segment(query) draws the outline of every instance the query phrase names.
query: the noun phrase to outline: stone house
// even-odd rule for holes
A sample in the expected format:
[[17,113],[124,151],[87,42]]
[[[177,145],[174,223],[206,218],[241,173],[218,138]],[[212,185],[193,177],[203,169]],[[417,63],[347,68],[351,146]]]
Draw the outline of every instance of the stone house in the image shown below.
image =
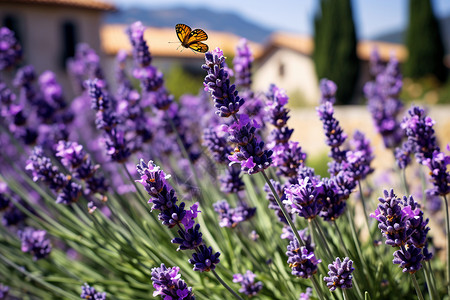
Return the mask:
[[70,91],[70,85],[68,77],[65,71],[65,61],[74,54],[76,44],[82,42],[88,43],[96,51],[100,52],[100,40],[99,33],[102,20],[102,13],[116,9],[113,5],[103,0],[0,0],[0,25],[12,29],[23,46],[23,65],[30,64],[34,66],[37,73],[39,74],[46,70],[50,70],[56,73],[58,79],[66,91]]

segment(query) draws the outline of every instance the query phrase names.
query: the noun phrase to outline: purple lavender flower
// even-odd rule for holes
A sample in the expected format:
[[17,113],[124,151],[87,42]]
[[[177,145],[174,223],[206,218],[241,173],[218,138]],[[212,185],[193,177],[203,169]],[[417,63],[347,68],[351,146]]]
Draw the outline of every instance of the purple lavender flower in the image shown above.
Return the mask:
[[6,299],[7,295],[8,296],[10,288],[8,286],[4,285],[1,282],[0,285],[0,299]]
[[273,152],[273,166],[278,167],[277,172],[278,175],[282,175],[288,178],[296,177],[298,173],[298,169],[303,166],[306,159],[306,153],[303,152],[298,142],[289,141],[284,144],[278,144],[271,148]]
[[269,167],[272,162],[272,150],[264,150],[264,142],[259,140],[258,136],[256,134],[256,130],[259,126],[254,120],[252,123],[248,116],[242,114],[237,122],[229,126],[224,125],[224,129],[229,133],[229,141],[236,144],[237,146],[233,154],[228,157],[232,164],[235,163],[240,163],[242,172],[248,173],[250,175],[255,174]]
[[93,164],[88,154],[84,151],[83,146],[76,142],[64,141],[59,141],[55,148],[55,156],[60,158],[61,162],[67,169],[71,171],[73,176],[86,182],[86,187],[85,191],[88,193],[98,193],[102,194],[106,193],[108,187],[103,176],[96,176],[99,165],[93,165]]
[[326,221],[333,221],[335,220],[344,213],[346,206],[346,201],[339,192],[338,186],[333,179],[323,178],[322,181],[322,190],[319,196],[323,204],[323,207],[319,215]]
[[[266,192],[266,199],[270,201],[268,207],[273,210],[274,210],[280,222],[281,222],[287,225],[288,223],[276,201],[274,196],[268,184],[266,183],[264,187],[264,191]],[[283,204],[286,199],[285,189],[285,185],[281,185],[278,181],[275,181],[271,179],[271,183]],[[293,215],[291,210],[292,210],[290,205],[285,205],[285,207],[287,211],[290,215],[291,219],[295,219],[295,215],[294,214]]]
[[56,203],[61,204],[69,205],[70,204],[77,201],[81,195],[82,191],[82,187],[78,184],[77,183],[70,180],[67,183],[62,189],[57,196],[56,201]]
[[298,184],[291,185],[285,189],[285,192],[287,199],[282,202],[285,204],[291,206],[292,212],[298,214],[298,215],[307,219],[313,219],[319,214],[322,209],[324,204],[322,200],[319,196],[323,191],[323,187],[321,182],[316,182],[308,178],[300,179]]
[[300,296],[299,300],[310,300],[310,297],[312,297],[312,289],[311,287],[307,287],[304,293],[301,293]]
[[337,172],[337,175],[336,175],[331,178],[336,182],[338,190],[339,195],[344,199],[348,199],[350,195],[354,189],[356,187],[357,183],[353,178],[351,173],[344,170]]
[[335,288],[348,289],[352,288],[352,281],[353,277],[352,273],[354,270],[353,266],[353,261],[346,257],[342,262],[338,256],[333,263],[328,265],[329,272],[328,273],[329,277],[324,277],[324,280],[326,283],[331,292],[337,289]]
[[290,118],[289,114],[289,110],[285,106],[288,102],[288,97],[286,94],[285,90],[281,89],[274,85],[271,85],[266,95],[268,99],[266,103],[266,121],[270,122],[275,128],[275,129],[271,131],[269,138],[270,142],[269,144],[269,148],[273,148],[277,144],[284,144],[288,142],[294,130],[287,127],[287,122]]
[[195,300],[195,297],[192,291],[192,288],[187,286],[187,284],[181,278],[181,274],[179,274],[180,268],[176,266],[174,267],[167,267],[162,263],[161,266],[157,268],[152,268],[151,279],[153,283],[153,287],[156,289],[153,293],[153,297],[160,295],[162,299],[176,299]]
[[190,261],[188,262],[195,266],[192,270],[202,272],[207,272],[211,270],[214,270],[216,266],[220,261],[221,260],[217,258],[220,256],[220,252],[217,252],[213,254],[212,248],[204,245],[200,245],[198,248],[198,252],[193,253],[192,258],[188,260]]
[[440,149],[437,143],[433,126],[435,122],[429,117],[425,116],[425,112],[421,107],[413,106],[408,112],[411,117],[405,117],[402,123],[402,128],[404,128],[408,137],[408,141],[410,142],[417,161],[430,169],[431,182],[433,183],[432,193],[436,195],[445,195],[450,193],[450,174],[447,170],[447,167],[450,163],[450,156],[447,155],[440,151]]
[[242,37],[236,47],[236,52],[235,56],[233,60],[235,80],[235,84],[239,87],[241,87],[245,89],[249,89],[251,84],[251,66],[253,61],[253,57],[250,48],[249,48],[247,40]]
[[[16,207],[12,201],[10,201],[8,206],[3,210],[2,224],[6,227],[13,226],[18,226],[18,227],[22,226],[27,217],[27,215],[23,213],[20,209]],[[20,204],[24,205],[24,202]]]
[[125,133],[117,126],[119,122],[115,113],[110,110],[110,103],[108,95],[101,90],[98,80],[88,80],[86,83],[88,87],[93,109],[97,111],[96,116],[96,127],[105,131],[105,143],[106,151],[113,161],[121,163],[125,162],[131,154],[127,141],[125,138]]
[[82,299],[99,300],[106,300],[106,292],[97,292],[95,288],[90,286],[86,283],[83,283],[85,284],[81,286],[82,292],[80,296]]
[[44,155],[42,147],[37,146],[33,149],[32,153],[28,159],[25,169],[31,171],[33,176],[33,181],[41,180],[48,185],[50,189],[58,193],[57,203],[70,204],[77,201],[81,193],[81,186],[74,182],[67,176],[60,172],[57,167],[53,165],[50,159]]
[[385,64],[382,61],[380,57],[380,55],[377,48],[375,47],[374,47],[370,55],[369,64],[370,69],[369,69],[371,76],[373,76],[375,79],[377,75],[383,72],[385,68]]
[[245,186],[241,176],[241,172],[240,168],[237,168],[233,166],[229,166],[226,170],[225,174],[219,177],[219,180],[221,184],[220,186],[220,190],[225,193],[228,194],[233,194],[238,193],[243,190],[244,190]]
[[401,199],[395,195],[392,188],[390,191],[384,190],[384,198],[380,197],[379,200],[380,203],[374,213],[370,214],[370,217],[377,219],[379,223],[378,226],[386,240],[385,244],[395,247],[399,247],[405,244],[408,240],[407,231],[407,223],[408,215],[402,210],[401,203]]
[[218,48],[210,52],[205,53],[205,64],[201,67],[209,73],[205,78],[204,82],[205,90],[210,92],[214,101],[214,105],[217,110],[216,113],[222,117],[229,117],[238,113],[240,108],[244,103],[244,99],[240,98],[236,89],[235,85],[231,85],[228,72],[224,69],[225,65],[225,58],[222,51]]
[[410,110],[408,111],[409,117],[407,115],[403,120],[401,126],[405,131],[409,141],[411,142],[417,161],[422,164],[427,159],[431,159],[435,151],[441,151],[437,143],[433,126],[436,122],[426,115],[425,110],[417,106],[412,106]]
[[307,279],[314,275],[317,271],[318,267],[316,266],[322,261],[316,258],[313,252],[308,250],[307,248],[303,246],[301,248],[297,239],[293,239],[287,247],[286,255],[289,257],[287,261],[292,271],[291,273],[296,276]]
[[422,266],[421,262],[424,257],[422,253],[422,249],[418,248],[412,244],[408,244],[405,246],[402,245],[400,249],[394,252],[394,256],[393,263],[395,264],[399,264],[403,272],[407,272],[412,274],[419,270]]
[[133,53],[134,58],[137,64],[141,67],[145,67],[150,65],[152,58],[150,54],[148,45],[144,38],[144,34],[145,28],[142,23],[143,22],[138,21],[130,25],[130,26],[126,31],[129,37],[130,41],[132,45]]
[[207,147],[216,162],[222,164],[228,164],[229,162],[228,156],[232,153],[232,148],[228,145],[226,136],[224,132],[219,130],[219,126],[213,127],[205,128],[203,132],[203,146]]
[[195,227],[186,230],[186,231],[182,230],[178,230],[178,233],[180,237],[176,237],[172,239],[172,243],[176,244],[180,244],[177,250],[181,250],[194,249],[202,244],[203,240],[202,239],[202,234],[200,231],[200,225],[196,223]]
[[[304,245],[309,252],[313,252],[315,248],[315,244],[312,241],[311,235],[308,234],[308,228],[304,228],[306,229],[300,230],[298,231],[300,238],[302,241]],[[282,232],[281,238],[290,240],[290,241],[295,239],[295,235],[293,233],[292,229],[288,226],[284,226],[282,230],[283,234]]]
[[227,227],[232,228],[236,227],[239,223],[247,220],[253,217],[256,212],[256,208],[250,207],[243,203],[232,209],[229,204],[226,200],[222,200],[213,204],[214,210],[218,213],[219,217],[219,225],[222,227]]
[[75,56],[68,59],[67,64],[69,72],[73,78],[75,88],[80,92],[84,90],[84,83],[86,79],[91,79],[98,78],[98,83],[102,88],[106,88],[107,86],[103,72],[100,65],[100,58],[97,54],[94,49],[90,48],[89,44],[81,43],[76,46]]
[[407,140],[403,142],[401,147],[399,147],[395,148],[394,153],[395,158],[397,164],[400,169],[405,169],[411,162],[411,155],[413,152],[413,148],[412,144],[410,140]]
[[[375,81],[369,82],[364,86],[364,92],[368,100],[368,108],[374,121],[376,129],[382,136],[386,148],[394,148],[399,146],[403,137],[403,133],[400,127],[400,123],[397,119],[403,107],[403,105],[399,99],[399,94],[402,87],[402,76],[399,69],[399,63],[394,56],[391,58],[385,69],[381,72],[377,74]],[[378,66],[376,72],[380,71]]]
[[256,275],[248,269],[245,274],[239,274],[241,273],[233,274],[233,282],[241,284],[241,288],[239,292],[243,293],[250,297],[255,296],[257,295],[262,288],[263,287],[263,283],[261,281],[255,282]]
[[[331,147],[331,151],[329,155],[333,158],[336,163],[339,164],[345,160],[346,151],[340,149],[347,137],[340,125],[338,120],[334,116],[334,109],[333,105],[335,101],[335,95],[337,88],[334,82],[323,78],[320,82],[320,87],[322,94],[319,107],[316,109],[320,119],[323,123],[323,127],[326,138],[326,144]],[[334,175],[338,172],[329,169],[330,174]]]
[[374,169],[370,167],[370,165],[374,158],[372,148],[370,144],[370,140],[365,137],[364,133],[358,130],[356,130],[353,135],[353,139],[349,140],[356,152],[360,152],[362,159],[359,160],[364,166],[364,170],[361,175],[361,179],[365,179],[369,174],[373,173]]
[[13,109],[13,103],[14,103],[16,99],[16,95],[11,91],[5,82],[3,82],[0,78],[0,116],[4,117],[8,117],[11,113]]
[[10,30],[6,27],[1,27],[0,30],[0,70],[3,70],[13,66],[21,59],[22,55],[22,49],[20,45],[15,36],[14,32]]
[[52,248],[50,243],[50,239],[46,236],[47,232],[44,230],[38,230],[28,227],[23,230],[18,231],[18,235],[22,243],[21,248],[22,252],[27,252],[33,255],[33,260],[38,260],[47,257],[50,253]]
[[347,150],[346,155],[345,161],[342,163],[342,167],[347,174],[355,181],[359,181],[365,179],[367,175],[373,172],[373,170],[370,166],[370,161],[364,151],[357,151]]

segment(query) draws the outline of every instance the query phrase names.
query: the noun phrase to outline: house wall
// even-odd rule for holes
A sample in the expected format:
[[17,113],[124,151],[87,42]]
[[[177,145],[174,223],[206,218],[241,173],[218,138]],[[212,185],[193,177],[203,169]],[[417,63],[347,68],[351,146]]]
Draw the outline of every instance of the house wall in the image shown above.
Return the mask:
[[[257,91],[267,91],[268,86],[273,83],[282,88],[290,95],[296,95],[300,94],[301,101],[309,105],[317,103],[319,95],[318,82],[316,78],[314,65],[312,60],[309,56],[303,55],[289,49],[285,49],[275,48],[265,59],[256,66],[253,76],[253,89]],[[280,75],[280,68],[284,68],[284,73]]]
[[58,80],[63,86],[64,90],[67,94],[68,99],[73,96],[71,85],[62,63],[63,49],[63,24],[66,22],[71,22],[75,25],[76,41],[88,43],[94,49],[99,53],[100,48],[99,29],[101,18],[101,11],[70,7],[43,5],[0,3],[0,25],[3,25],[4,21],[7,16],[13,16],[17,21],[17,25],[23,49],[23,65],[30,64],[34,66],[38,75],[46,70],[50,70],[56,73]]

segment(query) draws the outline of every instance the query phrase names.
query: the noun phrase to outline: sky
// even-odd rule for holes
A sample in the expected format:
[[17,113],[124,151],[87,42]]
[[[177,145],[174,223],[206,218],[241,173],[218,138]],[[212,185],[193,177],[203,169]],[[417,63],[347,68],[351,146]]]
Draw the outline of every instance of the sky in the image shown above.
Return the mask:
[[[215,11],[232,12],[237,14],[257,24],[267,28],[303,34],[313,34],[312,21],[319,0],[233,0],[219,1],[189,0],[108,0],[120,7],[167,8],[177,6],[191,7],[192,8],[199,7],[208,8]],[[408,15],[408,6],[409,0],[353,0],[353,13],[357,29],[357,34],[359,38],[370,38],[388,32],[400,29],[406,27]],[[432,0],[435,13],[439,16],[445,16],[450,15],[450,0]]]

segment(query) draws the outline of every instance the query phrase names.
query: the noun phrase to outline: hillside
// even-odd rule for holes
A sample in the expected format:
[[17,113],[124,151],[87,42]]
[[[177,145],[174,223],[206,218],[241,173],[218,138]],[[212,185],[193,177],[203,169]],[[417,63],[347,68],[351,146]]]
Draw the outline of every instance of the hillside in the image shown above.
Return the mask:
[[110,24],[114,23],[129,24],[137,20],[142,21],[145,25],[155,27],[173,27],[178,23],[185,23],[193,28],[201,28],[205,30],[225,31],[230,32],[256,42],[264,42],[273,31],[250,22],[237,14],[229,13],[222,13],[216,12],[206,9],[195,9],[178,7],[180,8],[149,10],[151,9],[133,8],[120,10],[106,15],[105,22]]

